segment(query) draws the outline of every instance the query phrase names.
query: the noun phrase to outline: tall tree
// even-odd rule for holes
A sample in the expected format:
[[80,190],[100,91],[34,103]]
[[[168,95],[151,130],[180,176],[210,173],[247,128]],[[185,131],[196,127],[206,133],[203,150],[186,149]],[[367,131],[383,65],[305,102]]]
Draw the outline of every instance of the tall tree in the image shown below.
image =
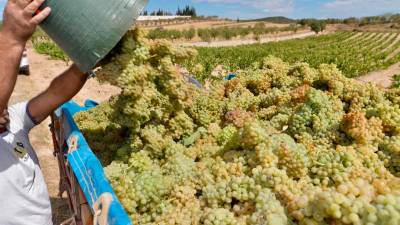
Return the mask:
[[313,21],[310,25],[311,30],[317,33],[317,34],[325,30],[326,28],[326,23],[324,21],[320,21],[316,20],[317,21]]
[[176,15],[181,16],[182,15],[182,11],[179,6],[177,11],[176,14]]

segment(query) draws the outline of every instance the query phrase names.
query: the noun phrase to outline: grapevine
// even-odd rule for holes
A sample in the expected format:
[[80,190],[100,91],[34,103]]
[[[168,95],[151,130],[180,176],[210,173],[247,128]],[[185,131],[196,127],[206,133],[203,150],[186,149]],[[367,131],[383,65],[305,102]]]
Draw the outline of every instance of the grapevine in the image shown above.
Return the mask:
[[[266,57],[273,55],[291,63],[301,62],[305,62],[315,67],[325,63],[331,63],[336,64],[346,77],[356,77],[364,75],[369,72],[384,69],[400,61],[400,54],[396,50],[400,48],[399,33],[393,33],[389,32],[383,34],[367,32],[360,33],[356,32],[339,31],[334,33],[314,37],[310,37],[300,40],[292,40],[259,44],[255,44],[231,47],[219,47],[215,48],[205,47],[201,47],[197,48],[199,55],[193,59],[185,61],[185,66],[190,67],[194,67],[201,64],[205,70],[200,74],[199,79],[208,79],[213,77],[211,75],[214,70],[222,65],[230,71],[234,72],[245,69],[251,68],[255,62],[259,63]],[[388,37],[382,36],[387,34]]]

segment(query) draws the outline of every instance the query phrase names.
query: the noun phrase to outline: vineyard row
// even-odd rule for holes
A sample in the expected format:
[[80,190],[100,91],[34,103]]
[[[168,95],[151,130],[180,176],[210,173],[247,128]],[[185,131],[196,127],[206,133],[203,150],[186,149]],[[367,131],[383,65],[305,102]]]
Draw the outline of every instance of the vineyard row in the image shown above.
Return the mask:
[[199,63],[203,69],[198,75],[200,79],[206,79],[206,74],[210,74],[218,66],[223,65],[228,70],[232,72],[251,67],[255,62],[259,62],[266,57],[272,55],[280,58],[291,63],[300,62],[307,62],[312,66],[316,66],[324,63],[331,64],[336,64],[343,73],[349,77],[356,77],[367,73],[373,71],[386,68],[400,60],[400,33],[375,33],[367,32],[363,33],[353,32],[337,32],[332,34],[313,37],[300,40],[296,39],[287,41],[262,44],[257,44],[234,47],[206,48],[197,48],[199,54],[195,60],[188,61],[184,64],[189,68],[198,67]]

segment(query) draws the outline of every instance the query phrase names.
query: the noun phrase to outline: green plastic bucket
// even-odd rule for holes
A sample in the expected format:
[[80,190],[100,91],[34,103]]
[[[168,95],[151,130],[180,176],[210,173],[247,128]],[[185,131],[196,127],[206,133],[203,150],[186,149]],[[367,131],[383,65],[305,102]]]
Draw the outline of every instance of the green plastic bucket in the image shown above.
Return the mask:
[[90,72],[100,60],[106,56],[119,41],[139,16],[147,3],[147,0],[48,0],[43,4],[43,8],[49,6],[52,10],[51,14],[40,26],[60,48],[64,50],[65,52],[78,67],[83,72]]

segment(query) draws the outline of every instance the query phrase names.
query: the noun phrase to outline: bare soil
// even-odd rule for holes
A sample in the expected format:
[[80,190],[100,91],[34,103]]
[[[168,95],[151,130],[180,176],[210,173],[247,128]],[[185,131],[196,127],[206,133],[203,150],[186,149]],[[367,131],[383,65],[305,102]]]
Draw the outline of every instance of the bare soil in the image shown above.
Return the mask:
[[[30,134],[30,139],[32,144],[38,155],[43,173],[47,184],[51,200],[53,212],[53,223],[57,225],[71,216],[65,196],[61,199],[57,196],[58,192],[59,176],[58,164],[56,159],[53,155],[53,146],[50,132],[48,126],[50,123],[50,119],[48,119],[33,129]],[[68,68],[67,62],[50,60],[45,56],[38,54],[28,45],[28,55],[30,62],[31,76],[19,76],[17,82],[15,89],[10,101],[10,104],[29,100],[47,88],[51,80]],[[113,94],[118,93],[118,89],[109,85],[100,85],[96,80],[92,79],[87,82],[83,90],[73,99],[81,104],[86,99],[92,99],[98,101],[103,101],[107,99]]]
[[394,75],[399,74],[400,74],[400,62],[389,67],[388,69],[377,71],[372,72],[364,76],[358,77],[357,80],[368,83],[373,83],[381,87],[386,89],[391,87],[393,82],[392,79]]

